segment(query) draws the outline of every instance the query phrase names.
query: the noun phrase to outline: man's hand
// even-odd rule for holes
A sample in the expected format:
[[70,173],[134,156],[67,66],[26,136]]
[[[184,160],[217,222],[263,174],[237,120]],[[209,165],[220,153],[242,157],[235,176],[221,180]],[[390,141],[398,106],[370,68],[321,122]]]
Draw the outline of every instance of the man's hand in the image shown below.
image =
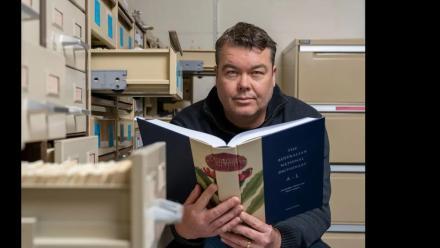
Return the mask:
[[192,239],[216,236],[223,232],[231,230],[234,227],[241,222],[239,216],[243,209],[243,208],[240,204],[240,200],[236,197],[232,197],[226,200],[215,207],[207,210],[207,206],[211,198],[217,190],[216,184],[212,184],[201,194],[201,187],[197,184],[183,205],[183,212],[182,221],[175,225],[176,232],[181,236],[187,239]]
[[224,243],[234,248],[242,247],[251,248],[258,248],[262,247],[266,248],[273,247],[277,247],[277,248],[281,246],[281,235],[278,230],[274,228],[270,225],[268,225],[257,218],[243,211],[240,215],[242,221],[248,225],[240,224],[236,226],[229,232],[221,234],[219,235]]

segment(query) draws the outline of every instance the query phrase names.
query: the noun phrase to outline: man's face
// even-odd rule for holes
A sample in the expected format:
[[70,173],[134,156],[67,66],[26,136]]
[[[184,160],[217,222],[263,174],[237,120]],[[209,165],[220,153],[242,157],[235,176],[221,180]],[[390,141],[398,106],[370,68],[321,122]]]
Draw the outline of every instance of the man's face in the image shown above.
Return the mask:
[[267,105],[272,96],[273,88],[275,85],[275,76],[276,68],[271,61],[271,52],[269,48],[262,50],[255,48],[250,49],[248,48],[225,44],[222,48],[219,58],[219,62],[216,74],[216,83],[219,98],[224,108],[226,115],[230,121],[240,127],[245,127],[239,123],[257,122],[258,126],[264,121]]

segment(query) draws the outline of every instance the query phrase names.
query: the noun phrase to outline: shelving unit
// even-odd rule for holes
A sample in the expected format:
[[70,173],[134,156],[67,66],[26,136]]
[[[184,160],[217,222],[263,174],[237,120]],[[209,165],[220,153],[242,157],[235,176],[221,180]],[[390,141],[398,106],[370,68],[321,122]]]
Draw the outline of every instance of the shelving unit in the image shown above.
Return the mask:
[[[42,0],[26,1],[22,0],[22,65],[21,70],[22,78],[21,82],[22,90],[22,160],[28,161],[41,159],[47,161],[53,159],[51,147],[54,140],[82,137],[87,136],[88,118],[91,112],[89,106],[90,96],[89,83],[87,77],[88,55],[89,43],[87,39],[87,31],[88,27],[86,17],[84,0]],[[31,156],[34,149],[43,151]]]

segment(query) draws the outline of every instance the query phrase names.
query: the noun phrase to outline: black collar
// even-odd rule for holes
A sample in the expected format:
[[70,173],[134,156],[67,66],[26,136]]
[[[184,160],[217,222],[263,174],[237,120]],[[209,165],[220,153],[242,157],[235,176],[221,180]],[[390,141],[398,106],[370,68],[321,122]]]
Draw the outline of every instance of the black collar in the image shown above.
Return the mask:
[[[203,111],[213,123],[215,125],[220,129],[228,133],[234,134],[239,133],[246,130],[238,127],[233,124],[226,118],[223,107],[218,97],[217,92],[217,88],[214,86],[209,93],[203,104]],[[275,85],[272,97],[268,104],[267,109],[265,120],[260,127],[266,126],[283,108],[287,101],[286,97],[282,94],[280,89],[278,85]]]

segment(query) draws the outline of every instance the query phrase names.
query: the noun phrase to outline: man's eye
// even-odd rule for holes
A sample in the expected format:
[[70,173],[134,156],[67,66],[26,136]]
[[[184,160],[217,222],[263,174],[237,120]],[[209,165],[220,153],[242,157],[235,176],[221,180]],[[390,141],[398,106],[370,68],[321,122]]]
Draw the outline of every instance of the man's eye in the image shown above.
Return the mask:
[[230,76],[234,76],[238,74],[237,73],[236,71],[227,71],[226,74]]
[[253,71],[252,74],[255,75],[259,76],[264,75],[264,72],[260,71]]

